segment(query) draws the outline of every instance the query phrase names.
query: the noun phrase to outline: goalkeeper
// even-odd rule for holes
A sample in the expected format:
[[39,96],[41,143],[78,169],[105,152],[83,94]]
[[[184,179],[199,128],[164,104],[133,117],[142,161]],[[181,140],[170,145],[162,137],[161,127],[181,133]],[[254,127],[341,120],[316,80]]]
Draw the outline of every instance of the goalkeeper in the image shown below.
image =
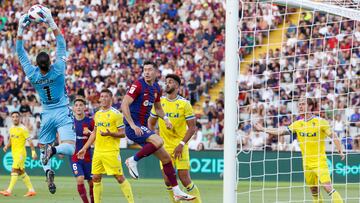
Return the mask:
[[[50,193],[54,194],[56,191],[56,187],[54,183],[55,172],[51,169],[50,158],[55,154],[73,155],[75,148],[75,138],[74,125],[72,113],[69,107],[69,101],[65,89],[65,76],[66,62],[65,58],[66,52],[66,46],[65,41],[52,17],[51,12],[46,8],[44,8],[43,15],[44,17],[43,22],[47,23],[53,31],[56,38],[57,47],[56,50],[56,60],[52,65],[49,56],[46,52],[40,52],[36,58],[36,66],[33,66],[30,61],[24,48],[22,37],[25,27],[29,25],[30,21],[27,14],[20,17],[17,34],[16,50],[22,67],[26,75],[36,90],[40,97],[43,111],[41,114],[41,129],[39,135],[40,156],[45,173]],[[56,138],[56,133],[59,133],[61,143],[57,147],[53,147],[52,144]]]
[[325,150],[325,140],[327,136],[332,137],[332,138],[340,156],[344,160],[345,156],[343,153],[340,142],[336,134],[332,132],[328,121],[319,117],[314,116],[313,114],[316,104],[312,99],[309,98],[305,99],[300,99],[298,106],[300,116],[299,119],[287,127],[275,128],[265,128],[261,125],[257,124],[253,127],[259,131],[263,131],[271,135],[287,135],[295,133],[297,136],[301,151],[303,160],[303,165],[305,180],[311,191],[314,203],[320,203],[324,201],[320,193],[319,186],[319,182],[331,198],[333,203],[339,203],[343,202],[341,195],[333,188],[327,163],[327,160]]

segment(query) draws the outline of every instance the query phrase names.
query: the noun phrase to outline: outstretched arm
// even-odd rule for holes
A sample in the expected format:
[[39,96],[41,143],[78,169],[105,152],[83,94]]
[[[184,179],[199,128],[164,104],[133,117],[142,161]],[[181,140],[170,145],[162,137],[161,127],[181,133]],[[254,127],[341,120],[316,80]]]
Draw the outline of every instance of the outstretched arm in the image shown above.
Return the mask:
[[258,131],[262,131],[271,135],[277,135],[281,136],[286,135],[290,135],[290,132],[288,128],[287,127],[271,128],[265,128],[258,123],[254,125],[254,128]]
[[335,146],[338,151],[339,155],[341,156],[341,160],[344,160],[345,159],[345,155],[344,155],[340,141],[337,135],[335,134],[337,133],[332,132],[329,136],[330,138],[331,136],[333,141],[335,145]]
[[28,57],[25,48],[24,50],[23,39],[23,34],[24,30],[30,23],[30,22],[26,13],[24,15],[20,17],[18,25],[17,37],[16,46],[16,51],[21,65],[27,77],[28,75],[29,79],[30,77],[33,73],[35,69]]

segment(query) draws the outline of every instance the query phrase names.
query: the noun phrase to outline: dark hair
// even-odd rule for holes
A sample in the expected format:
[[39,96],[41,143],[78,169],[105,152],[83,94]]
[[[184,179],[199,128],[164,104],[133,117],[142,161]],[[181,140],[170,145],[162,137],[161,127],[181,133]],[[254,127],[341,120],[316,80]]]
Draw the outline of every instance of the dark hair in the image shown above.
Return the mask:
[[174,80],[180,85],[181,85],[181,80],[179,76],[175,74],[168,74],[165,79],[166,79],[170,78]]
[[146,61],[143,63],[143,67],[146,65],[151,65],[155,68],[157,68],[156,64],[154,62],[150,61]]
[[38,65],[40,69],[44,71],[48,71],[49,69],[50,63],[50,59],[49,55],[45,52],[41,52],[37,55],[36,59],[37,67]]
[[84,98],[79,96],[75,98],[74,103],[78,102],[76,101],[82,102],[85,106],[86,104],[86,102]]
[[20,117],[21,115],[20,116],[20,112],[16,111],[13,111],[11,114],[11,116],[14,114],[18,114]]
[[108,93],[112,98],[113,96],[113,94],[109,89],[105,88],[106,89],[102,89],[100,93]]

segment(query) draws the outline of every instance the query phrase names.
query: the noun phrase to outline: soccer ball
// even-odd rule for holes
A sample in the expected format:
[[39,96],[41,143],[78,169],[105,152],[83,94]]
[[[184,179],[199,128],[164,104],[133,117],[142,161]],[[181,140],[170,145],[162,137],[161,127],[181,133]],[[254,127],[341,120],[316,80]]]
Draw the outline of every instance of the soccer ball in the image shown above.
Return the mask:
[[28,14],[30,21],[33,22],[38,23],[45,22],[45,17],[46,19],[45,13],[50,11],[49,9],[39,4],[36,4],[29,9]]

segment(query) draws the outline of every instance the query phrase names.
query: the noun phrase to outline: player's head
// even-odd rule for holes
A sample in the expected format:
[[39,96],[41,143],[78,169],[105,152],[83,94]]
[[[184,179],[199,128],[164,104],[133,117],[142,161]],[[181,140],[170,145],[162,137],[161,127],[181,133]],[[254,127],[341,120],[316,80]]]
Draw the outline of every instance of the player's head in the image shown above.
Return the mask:
[[19,125],[20,123],[20,113],[17,111],[15,111],[11,113],[11,115],[12,121],[14,125]]
[[166,87],[165,92],[168,94],[172,94],[175,90],[176,92],[177,93],[181,84],[181,80],[179,76],[175,74],[168,74],[165,79],[166,79],[165,81]]
[[40,69],[41,70],[45,72],[48,72],[49,71],[50,63],[50,59],[49,55],[45,52],[41,51],[43,52],[41,52],[37,55],[36,60],[37,65]]
[[112,103],[112,99],[113,95],[111,91],[110,90],[106,88],[107,89],[103,89],[100,93],[100,106],[104,108],[108,108],[110,107]]
[[311,113],[313,113],[315,111],[316,107],[316,103],[314,99],[310,98],[300,98],[298,102],[298,109],[300,114]]
[[157,76],[157,68],[155,64],[153,62],[149,61],[145,61],[143,65],[143,76],[146,82],[150,83],[154,82]]
[[73,108],[74,112],[77,116],[81,116],[84,115],[84,114],[86,103],[85,99],[82,97],[77,97],[74,102],[74,106]]

